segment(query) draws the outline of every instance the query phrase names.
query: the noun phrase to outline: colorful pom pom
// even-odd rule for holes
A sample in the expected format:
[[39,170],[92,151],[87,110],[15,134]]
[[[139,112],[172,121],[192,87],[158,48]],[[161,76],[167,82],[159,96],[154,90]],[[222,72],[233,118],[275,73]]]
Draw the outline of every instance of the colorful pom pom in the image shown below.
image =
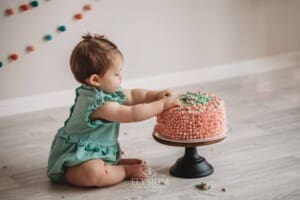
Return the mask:
[[3,65],[3,64],[0,60],[0,69]]
[[15,54],[11,54],[9,57],[10,60],[18,60],[18,54],[14,53]]
[[39,2],[37,1],[31,1],[30,4],[32,7],[38,7],[39,6]]
[[22,4],[20,7],[20,8],[22,11],[26,11],[30,9],[30,5],[28,4]]
[[83,14],[79,13],[78,13],[74,15],[74,18],[78,20],[81,20],[83,18]]
[[8,10],[7,8],[5,12],[7,16],[13,15],[15,12],[13,8],[8,8]]
[[44,36],[44,40],[49,41],[51,41],[53,39],[52,36],[53,35],[48,34]]
[[60,26],[56,29],[61,32],[65,32],[66,30],[66,26],[62,25],[63,26]]
[[92,10],[92,5],[91,4],[87,4],[82,8],[86,11],[88,11]]
[[28,52],[32,52],[35,51],[35,47],[32,45],[30,45],[26,47],[26,51]]

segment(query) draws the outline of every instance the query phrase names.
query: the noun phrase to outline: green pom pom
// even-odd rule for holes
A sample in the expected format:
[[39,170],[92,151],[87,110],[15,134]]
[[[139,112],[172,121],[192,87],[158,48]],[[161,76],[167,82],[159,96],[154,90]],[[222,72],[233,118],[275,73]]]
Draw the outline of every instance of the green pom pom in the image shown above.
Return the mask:
[[49,34],[44,36],[44,40],[49,41],[53,40],[52,39],[52,35]]
[[33,7],[38,7],[39,6],[39,2],[37,1],[33,1],[29,4]]
[[58,30],[61,32],[65,32],[66,30],[66,26],[62,26],[64,25],[60,26],[59,25]]

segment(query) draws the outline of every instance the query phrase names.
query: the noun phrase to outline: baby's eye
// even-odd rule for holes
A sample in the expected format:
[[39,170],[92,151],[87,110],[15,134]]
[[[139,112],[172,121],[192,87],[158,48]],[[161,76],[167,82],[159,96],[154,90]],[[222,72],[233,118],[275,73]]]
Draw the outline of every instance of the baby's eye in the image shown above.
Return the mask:
[[119,76],[121,74],[115,74],[115,76]]

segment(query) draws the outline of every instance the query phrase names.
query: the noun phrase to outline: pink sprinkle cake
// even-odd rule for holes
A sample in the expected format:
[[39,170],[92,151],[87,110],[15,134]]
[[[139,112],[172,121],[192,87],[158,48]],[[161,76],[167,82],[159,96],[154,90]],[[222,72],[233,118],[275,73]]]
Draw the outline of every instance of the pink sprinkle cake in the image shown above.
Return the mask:
[[181,106],[173,108],[163,112],[157,116],[157,122],[154,129],[157,132],[162,136],[169,139],[178,140],[186,140],[199,139],[216,138],[224,136],[227,128],[225,110],[224,101],[217,96],[213,94],[205,93],[199,91],[195,93],[191,92],[188,92],[177,97],[181,101]]

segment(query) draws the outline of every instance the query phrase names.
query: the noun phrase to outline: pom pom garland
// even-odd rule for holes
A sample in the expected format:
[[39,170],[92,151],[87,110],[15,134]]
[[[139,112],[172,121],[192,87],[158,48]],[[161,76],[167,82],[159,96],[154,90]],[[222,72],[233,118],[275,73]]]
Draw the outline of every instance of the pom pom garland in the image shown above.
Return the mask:
[[6,8],[5,14],[8,16],[13,15],[15,12],[13,8],[8,8],[7,10]]
[[[3,14],[6,16],[10,16],[16,14],[16,12],[22,13],[29,10],[40,6],[42,2],[37,0],[33,0],[31,1],[27,1],[27,3],[25,2],[22,4],[17,5],[15,9],[15,7],[8,7],[5,9]],[[82,11],[74,14],[73,17],[76,20],[82,20],[84,16],[82,12],[86,12],[84,11],[89,11],[93,9],[92,4],[86,4],[82,7]],[[15,61],[19,59],[19,55],[17,53],[13,53],[9,55],[8,54],[7,59],[11,61]],[[35,45],[29,45],[24,48],[24,50],[28,53],[33,52],[36,50]],[[61,25],[56,28],[57,33],[64,32],[68,29],[66,27],[65,25]],[[53,35],[51,34],[47,34],[43,36],[43,40],[45,41],[49,41],[53,40]],[[4,64],[4,63],[0,61],[0,66],[1,68]],[[50,0],[46,0],[48,1]]]
[[28,4],[23,4],[20,6],[20,10],[23,11],[28,11],[30,9],[30,5]]
[[88,11],[92,10],[92,5],[91,4],[87,4],[82,8],[86,11]]
[[13,61],[18,60],[18,54],[14,53],[13,55],[12,53],[9,57],[10,60],[15,60]]
[[32,45],[30,45],[26,47],[26,51],[28,52],[32,52],[35,51],[35,47]]
[[46,41],[51,41],[53,39],[52,35],[48,34],[46,35],[45,35],[43,39]]
[[78,20],[81,20],[83,18],[83,14],[82,13],[78,13],[74,15],[74,18]]
[[37,1],[34,1],[30,2],[30,5],[33,7],[38,7],[39,6],[39,2]]
[[[30,1],[32,2],[25,4],[27,3],[22,4],[19,6],[19,10],[25,12],[23,11],[27,11],[31,8],[38,7],[39,5],[39,1]],[[8,16],[13,15],[15,12],[16,11],[12,8],[8,8],[5,10],[5,14]]]
[[66,30],[66,26],[62,25],[63,26],[60,26],[56,29],[60,32],[65,32]]

